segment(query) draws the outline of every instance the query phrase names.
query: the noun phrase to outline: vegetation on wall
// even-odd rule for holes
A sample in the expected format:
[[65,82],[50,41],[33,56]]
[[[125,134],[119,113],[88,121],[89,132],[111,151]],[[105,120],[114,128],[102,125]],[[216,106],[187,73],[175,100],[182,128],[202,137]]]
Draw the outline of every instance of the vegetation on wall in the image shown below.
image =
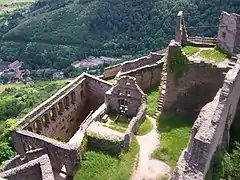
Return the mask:
[[187,68],[187,64],[189,64],[189,61],[186,56],[182,53],[181,49],[175,49],[174,54],[172,54],[168,55],[168,61],[169,67],[172,71],[174,74],[175,78],[177,78],[181,76],[186,69]]
[[[150,0],[146,1],[142,0],[119,0],[115,1],[111,0],[50,0],[46,1],[39,1],[32,6],[28,15],[23,15],[20,11],[6,17],[8,23],[0,28],[0,34],[2,38],[0,41],[0,58],[11,61],[18,59],[25,62],[25,65],[29,68],[34,69],[46,67],[51,67],[59,69],[63,69],[70,65],[71,62],[78,60],[90,55],[97,56],[103,55],[117,57],[124,55],[142,55],[152,51],[166,47],[170,39],[172,39],[174,34],[175,16],[179,10],[183,10],[185,14],[185,19],[188,26],[217,25],[219,16],[222,10],[239,13],[240,11],[239,1],[233,0],[218,1],[214,0],[203,1],[195,0]],[[216,30],[210,29],[189,31],[189,34],[212,36],[216,36]]]

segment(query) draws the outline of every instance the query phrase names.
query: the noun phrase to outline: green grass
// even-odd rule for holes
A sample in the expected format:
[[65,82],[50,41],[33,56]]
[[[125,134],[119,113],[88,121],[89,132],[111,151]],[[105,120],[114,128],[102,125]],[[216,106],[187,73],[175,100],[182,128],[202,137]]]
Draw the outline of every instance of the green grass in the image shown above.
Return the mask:
[[99,151],[90,150],[85,153],[83,157],[83,159],[82,166],[78,165],[74,174],[74,180],[107,180],[129,180],[129,179],[131,175],[136,157],[139,151],[139,146],[136,139],[133,139],[132,143],[131,143],[129,151],[125,153],[123,153],[118,157],[111,156],[103,152]]
[[113,79],[108,79],[107,81],[112,84],[116,81]]
[[157,108],[157,103],[159,96],[158,87],[156,86],[154,87],[153,87],[148,90],[147,91],[147,114],[152,117],[154,116],[156,108]]
[[[25,84],[21,83],[11,83],[13,84],[8,84],[0,85],[0,93],[1,93],[7,88],[20,88],[26,86]],[[68,78],[66,79],[59,80],[45,81],[38,81],[36,82],[37,84],[42,83],[46,83],[46,84],[50,82],[54,82],[62,84],[72,80],[74,79]]]
[[111,129],[119,132],[124,133],[126,132],[126,128],[118,127],[120,126],[108,125],[110,126],[105,126]]
[[200,49],[198,47],[190,46],[184,46],[186,47],[182,48],[183,52],[186,54],[191,56],[198,52]]
[[173,169],[182,151],[186,146],[191,133],[191,129],[193,122],[192,118],[186,117],[173,117],[161,116],[158,120],[158,129],[160,132],[160,138],[161,146],[154,151],[152,155],[154,158],[159,159],[165,162]]
[[141,125],[138,130],[137,135],[142,136],[148,133],[152,130],[153,127],[151,122],[149,118],[146,118],[145,120]]
[[212,49],[214,50],[203,50],[200,52],[200,56],[207,59],[212,60],[217,63],[223,61],[227,58],[228,58],[228,55],[222,52],[217,49]]
[[7,88],[20,88],[24,86],[27,86],[22,83],[18,84],[14,83],[12,84],[8,84],[0,85],[0,93],[1,93]]

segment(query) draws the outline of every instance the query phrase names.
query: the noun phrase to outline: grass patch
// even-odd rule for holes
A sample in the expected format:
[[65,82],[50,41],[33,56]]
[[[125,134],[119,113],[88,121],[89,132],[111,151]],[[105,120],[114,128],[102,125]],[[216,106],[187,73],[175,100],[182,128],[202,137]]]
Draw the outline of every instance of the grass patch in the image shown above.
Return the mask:
[[108,125],[110,126],[105,126],[113,130],[124,133],[126,132],[126,128],[118,127],[119,126]]
[[137,135],[142,136],[148,133],[152,130],[153,127],[151,122],[149,118],[146,118],[145,120],[141,125],[138,130]]
[[81,167],[79,164],[76,168],[76,170],[74,174],[74,180],[80,180],[78,179],[85,180],[93,179],[100,180],[127,180],[130,178],[136,157],[139,151],[139,146],[136,139],[133,139],[132,143],[131,143],[129,151],[125,153],[123,153],[118,157],[110,156],[110,155],[100,151],[96,151],[90,150],[85,153],[83,157],[83,161]]
[[116,81],[113,79],[109,79],[106,81],[112,84]]
[[158,87],[159,86],[154,86],[156,87],[153,87],[148,90],[147,91],[147,114],[152,117],[154,116],[156,108],[157,108],[157,104],[159,96]]
[[182,48],[183,52],[186,54],[191,56],[198,52],[200,49],[198,47],[190,46],[184,46],[186,47]]
[[217,63],[223,61],[227,58],[228,58],[228,55],[224,53],[217,49],[212,49],[214,50],[208,49],[210,50],[203,50],[200,52],[200,56],[207,59],[212,60]]
[[110,122],[110,125],[121,127],[121,128],[125,128],[125,130],[128,126],[129,124],[128,120],[127,122],[125,121],[112,121],[114,122]]
[[193,124],[193,122],[192,118],[186,117],[172,117],[162,116],[158,118],[158,129],[160,132],[160,138],[161,146],[154,151],[152,155],[154,158],[159,159],[167,163],[173,169],[181,153],[181,152],[186,146],[188,142],[189,137],[191,133],[191,128]]

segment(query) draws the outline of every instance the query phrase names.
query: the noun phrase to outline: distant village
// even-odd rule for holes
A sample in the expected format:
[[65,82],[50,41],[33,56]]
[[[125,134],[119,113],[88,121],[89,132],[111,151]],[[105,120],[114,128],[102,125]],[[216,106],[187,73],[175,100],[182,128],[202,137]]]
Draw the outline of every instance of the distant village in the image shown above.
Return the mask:
[[[28,83],[32,83],[33,82],[32,77],[38,75],[40,75],[46,73],[50,74],[49,79],[54,79],[54,80],[58,79],[62,79],[66,78],[66,76],[63,71],[60,71],[56,69],[48,68],[33,70],[24,69],[23,64],[23,62],[16,60],[13,62],[3,61],[5,60],[0,59],[0,84],[18,82]],[[71,67],[74,69],[86,69],[91,68],[93,69],[99,67],[100,65],[107,64],[112,64],[112,63],[120,61],[120,59],[117,59],[103,56],[97,57],[90,56],[86,58],[81,60],[75,61],[71,63]]]

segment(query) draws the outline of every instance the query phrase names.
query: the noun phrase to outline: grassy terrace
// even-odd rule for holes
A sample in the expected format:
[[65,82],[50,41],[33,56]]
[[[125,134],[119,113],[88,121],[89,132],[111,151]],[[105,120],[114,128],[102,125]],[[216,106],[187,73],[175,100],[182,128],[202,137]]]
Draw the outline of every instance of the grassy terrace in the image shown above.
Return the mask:
[[156,108],[157,108],[157,102],[159,97],[158,86],[157,86],[150,88],[147,92],[147,115],[151,116],[152,117],[154,116]]
[[212,60],[217,63],[222,61],[226,59],[227,57],[228,59],[228,55],[224,53],[217,49],[210,50],[210,49],[208,50],[201,50],[200,52],[200,56],[207,59]]
[[182,48],[183,51],[186,55],[190,55],[191,56],[200,51],[201,50],[197,47],[191,46],[184,46],[186,47]]
[[130,178],[134,165],[135,160],[139,151],[139,146],[136,139],[135,138],[130,146],[130,150],[126,153],[123,153],[118,156],[111,156],[105,152],[93,150],[89,150],[84,154],[83,159],[82,165],[80,168],[80,164],[76,169],[76,170],[74,174],[74,180],[91,180],[89,179],[98,180],[127,180]]
[[159,159],[165,162],[173,169],[181,153],[181,152],[186,146],[188,142],[189,137],[191,133],[191,128],[193,124],[194,121],[190,118],[186,117],[170,117],[162,116],[157,119],[158,123],[158,129],[160,133],[160,138],[161,146],[154,151],[152,155],[154,158]]

